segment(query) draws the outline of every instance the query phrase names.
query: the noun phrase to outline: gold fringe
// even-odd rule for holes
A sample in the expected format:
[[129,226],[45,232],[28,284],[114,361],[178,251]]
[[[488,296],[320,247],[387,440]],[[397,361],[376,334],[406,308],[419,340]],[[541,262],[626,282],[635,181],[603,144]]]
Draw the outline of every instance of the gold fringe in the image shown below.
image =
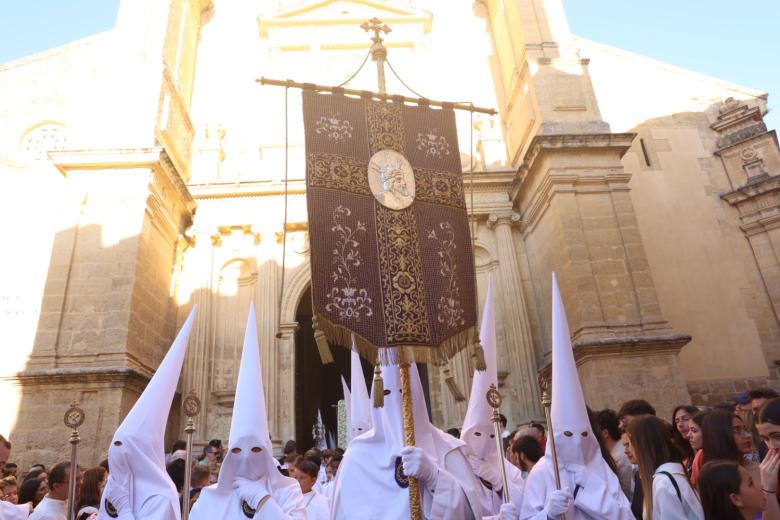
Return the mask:
[[384,406],[384,390],[383,379],[381,375],[381,370],[379,365],[375,365],[374,369],[373,390],[373,408],[380,408]]
[[484,350],[482,346],[478,336],[475,338],[474,349],[474,361],[476,370],[481,371],[486,371],[486,363],[484,354]]
[[322,330],[319,327],[318,321],[316,316],[313,316],[312,323],[312,327],[314,331],[314,337],[322,365],[333,363],[335,362],[326,337]]
[[[318,320],[318,328],[323,331],[331,345],[339,345],[351,349],[352,344],[351,338],[354,333],[354,343],[358,353],[364,358],[373,362],[378,358],[381,365],[399,365],[403,363],[418,363],[433,364],[444,363],[450,359],[457,353],[467,347],[475,335],[475,327],[468,327],[456,333],[437,346],[408,345],[395,347],[378,348],[361,336],[348,328],[332,323],[315,310],[314,314]],[[484,371],[484,355],[482,355],[483,366]]]

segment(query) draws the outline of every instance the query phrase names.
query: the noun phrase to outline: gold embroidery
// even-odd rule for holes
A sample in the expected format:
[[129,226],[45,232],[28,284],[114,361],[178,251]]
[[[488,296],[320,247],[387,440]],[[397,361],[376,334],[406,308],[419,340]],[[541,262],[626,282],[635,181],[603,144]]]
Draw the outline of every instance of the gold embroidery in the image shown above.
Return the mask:
[[372,155],[379,151],[386,149],[392,149],[399,153],[404,154],[404,131],[401,113],[402,106],[396,103],[392,103],[376,101],[366,101],[366,117],[369,134],[369,142],[370,154]]
[[415,169],[416,195],[415,193],[416,200],[436,204],[451,206],[465,209],[465,201],[461,174],[457,173],[424,169]]
[[414,212],[409,209],[398,211],[391,210],[381,206],[376,206],[376,216],[378,245],[385,325],[388,346],[404,344],[429,343],[431,339],[425,302],[421,261],[418,253],[417,224]]
[[318,187],[341,190],[349,192],[371,196],[371,191],[369,187],[366,173],[367,162],[357,159],[334,154],[312,153],[307,156],[308,185],[312,187]]

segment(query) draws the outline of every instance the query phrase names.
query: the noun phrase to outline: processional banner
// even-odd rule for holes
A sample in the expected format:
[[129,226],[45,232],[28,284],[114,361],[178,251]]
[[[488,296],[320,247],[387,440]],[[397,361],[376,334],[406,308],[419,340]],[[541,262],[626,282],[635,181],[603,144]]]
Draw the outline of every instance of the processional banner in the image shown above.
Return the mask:
[[304,90],[303,97],[306,149],[307,200],[310,235],[313,309],[321,328],[331,342],[349,347],[351,333],[355,334],[357,347],[366,358],[375,359],[377,347],[383,363],[396,362],[412,355],[416,362],[443,362],[474,339],[476,296],[473,258],[454,114],[454,110],[406,105],[399,101],[378,101],[368,97],[354,98],[339,94],[325,94]]

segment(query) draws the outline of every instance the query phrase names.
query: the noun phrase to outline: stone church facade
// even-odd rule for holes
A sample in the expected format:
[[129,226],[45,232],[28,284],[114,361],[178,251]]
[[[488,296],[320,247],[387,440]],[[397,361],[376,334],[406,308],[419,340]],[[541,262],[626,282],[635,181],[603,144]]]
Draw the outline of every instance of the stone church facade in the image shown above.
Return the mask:
[[[199,306],[179,393],[196,392],[205,409],[196,419],[196,443],[227,437],[248,304],[256,305],[271,435],[275,444],[309,435],[316,408],[333,424],[346,350],[331,345],[332,364],[316,347],[311,322],[309,259],[300,92],[257,84],[261,76],[331,85],[343,83],[363,62],[370,40],[358,25],[375,15],[394,29],[386,38],[390,64],[408,85],[427,97],[496,107],[498,116],[457,114],[466,196],[476,231],[476,264],[481,308],[488,276],[495,282],[501,389],[511,427],[543,418],[538,380],[549,375],[551,271],[558,273],[586,397],[593,408],[615,407],[628,398],[646,397],[667,417],[678,403],[714,404],[752,385],[780,387],[779,260],[780,156],[776,134],[763,124],[767,94],[671,66],[571,35],[559,0],[476,1],[469,2],[332,0],[251,3],[222,0],[122,0],[114,30],[0,66],[0,169],[6,187],[2,212],[6,243],[15,246],[0,262],[1,328],[5,364],[0,368],[0,433],[9,434],[21,462],[52,462],[68,452],[62,413],[76,399],[88,414],[81,431],[83,460],[93,464],[103,457],[112,433],[144,387],[193,304]],[[466,405],[448,386],[448,377],[467,397],[474,362],[463,352],[446,365],[426,368],[431,417],[441,428],[460,427]],[[370,60],[349,86],[374,90],[375,69]],[[176,401],[169,422],[169,438],[181,438],[184,424]],[[389,70],[388,91],[411,95]]]

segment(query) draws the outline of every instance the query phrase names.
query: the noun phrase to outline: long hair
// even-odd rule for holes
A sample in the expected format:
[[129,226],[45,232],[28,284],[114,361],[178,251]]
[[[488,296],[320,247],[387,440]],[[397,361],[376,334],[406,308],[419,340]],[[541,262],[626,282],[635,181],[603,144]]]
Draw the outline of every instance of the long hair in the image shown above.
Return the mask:
[[99,507],[101,496],[100,484],[106,474],[106,470],[99,466],[85,471],[76,508],[77,511],[86,506]]
[[43,479],[33,478],[24,481],[19,488],[18,495],[18,504],[32,503],[34,508],[39,503],[36,499],[37,492]]
[[681,463],[682,455],[672,440],[672,426],[665,421],[655,416],[645,415],[633,419],[626,428],[638,465],[638,470],[644,494],[644,504],[647,518],[652,518],[653,502],[653,476],[657,468],[663,464],[671,462]]
[[739,464],[734,461],[718,460],[707,463],[703,466],[697,482],[705,518],[709,520],[742,520],[743,516],[730,498],[730,494],[739,492],[741,481],[739,470]]
[[732,422],[735,416],[734,414],[724,410],[713,410],[704,417],[702,424],[702,447],[703,451],[702,464],[716,460],[730,460],[738,463],[742,462],[743,458],[735,442]]
[[698,408],[691,405],[678,405],[674,410],[672,414],[671,421],[673,427],[672,430],[672,440],[681,452],[684,460],[692,460],[693,456],[695,455],[689,441],[682,436],[677,427],[675,421],[676,416],[679,411],[683,410],[689,414],[692,418],[695,414],[699,412]]

